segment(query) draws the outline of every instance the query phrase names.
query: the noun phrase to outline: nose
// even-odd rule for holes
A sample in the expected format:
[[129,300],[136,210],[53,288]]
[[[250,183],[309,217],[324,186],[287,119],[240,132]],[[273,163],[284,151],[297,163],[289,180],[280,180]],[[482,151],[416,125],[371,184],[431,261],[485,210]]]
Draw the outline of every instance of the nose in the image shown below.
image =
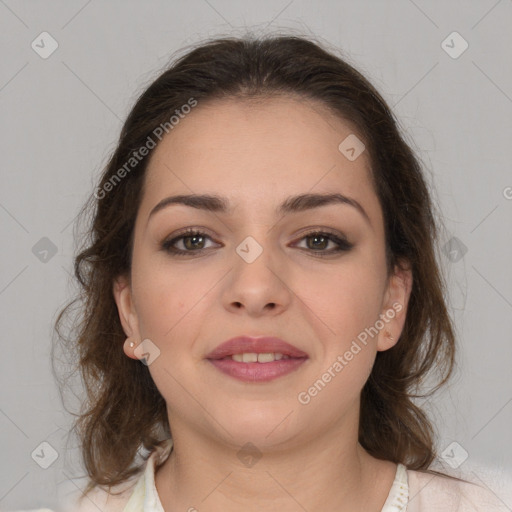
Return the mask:
[[252,318],[268,314],[276,315],[280,314],[288,308],[293,296],[293,292],[287,283],[288,274],[285,268],[284,260],[280,260],[277,254],[272,255],[270,249],[266,248],[261,253],[254,261],[244,259],[238,253],[234,253],[232,269],[226,281],[222,299],[225,308],[233,313],[250,315]]

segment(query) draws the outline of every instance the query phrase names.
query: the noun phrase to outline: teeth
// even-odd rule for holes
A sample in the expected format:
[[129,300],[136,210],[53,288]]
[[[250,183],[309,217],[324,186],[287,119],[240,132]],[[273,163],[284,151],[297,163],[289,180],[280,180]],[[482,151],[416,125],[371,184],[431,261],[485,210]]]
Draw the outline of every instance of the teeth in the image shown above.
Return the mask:
[[258,360],[258,355],[255,353],[243,353],[242,356],[242,361],[245,363],[257,362]]
[[250,363],[258,362],[261,363],[265,363],[279,360],[284,359],[289,359],[290,356],[279,353],[244,353],[240,354],[234,354],[231,356],[233,360],[237,362]]
[[262,363],[271,362],[275,360],[274,354],[272,353],[259,353],[257,359],[259,363]]

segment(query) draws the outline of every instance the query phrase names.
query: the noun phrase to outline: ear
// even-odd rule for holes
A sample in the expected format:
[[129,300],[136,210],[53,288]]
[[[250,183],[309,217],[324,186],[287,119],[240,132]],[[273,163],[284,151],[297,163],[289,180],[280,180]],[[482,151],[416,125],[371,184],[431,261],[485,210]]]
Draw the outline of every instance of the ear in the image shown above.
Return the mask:
[[[138,359],[134,353],[135,348],[141,341],[138,318],[135,308],[132,295],[131,285],[127,276],[120,276],[114,280],[113,287],[113,294],[117,307],[121,324],[126,335],[127,339],[123,347],[125,353],[129,358]],[[131,348],[130,345],[131,342],[135,343]]]
[[380,317],[384,325],[379,331],[377,342],[377,351],[383,351],[388,350],[396,344],[402,333],[405,322],[408,304],[412,288],[413,280],[412,271],[409,264],[401,262],[395,266],[393,273],[389,276],[381,313]]

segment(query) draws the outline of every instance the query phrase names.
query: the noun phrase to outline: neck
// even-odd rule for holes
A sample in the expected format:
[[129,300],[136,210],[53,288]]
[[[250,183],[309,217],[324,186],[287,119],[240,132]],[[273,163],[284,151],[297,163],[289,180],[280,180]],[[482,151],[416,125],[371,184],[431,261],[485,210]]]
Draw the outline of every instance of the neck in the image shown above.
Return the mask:
[[321,510],[380,512],[388,494],[396,472],[396,464],[376,459],[368,454],[357,441],[357,432],[345,436],[324,434],[292,448],[279,451],[275,449],[256,453],[254,459],[251,454],[196,434],[192,436],[190,430],[174,428],[174,432],[187,432],[187,436],[173,435],[173,449],[169,457],[157,470],[155,479],[158,494],[166,512],[185,510],[193,512],[220,511],[227,512],[243,510],[252,511],[278,511],[282,512],[304,510],[311,512]]

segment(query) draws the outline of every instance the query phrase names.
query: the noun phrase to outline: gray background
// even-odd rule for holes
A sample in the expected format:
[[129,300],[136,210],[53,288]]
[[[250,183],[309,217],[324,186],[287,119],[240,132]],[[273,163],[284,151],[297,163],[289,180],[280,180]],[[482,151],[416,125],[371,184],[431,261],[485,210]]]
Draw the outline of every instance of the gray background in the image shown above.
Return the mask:
[[[66,434],[71,418],[64,410],[52,376],[49,360],[53,318],[73,291],[69,283],[74,247],[72,222],[116,142],[121,125],[136,97],[178,49],[211,36],[243,34],[246,26],[259,33],[281,30],[302,34],[313,33],[341,50],[376,86],[394,109],[426,168],[446,223],[443,244],[456,237],[442,257],[450,285],[450,301],[461,348],[458,370],[450,386],[427,406],[438,423],[440,451],[453,443],[455,458],[469,455],[460,470],[478,464],[512,472],[512,381],[510,375],[512,356],[512,177],[511,168],[512,154],[512,0],[452,1],[400,0],[386,1],[279,1],[237,2],[225,0],[149,1],[59,1],[37,2],[0,0],[0,34],[2,63],[0,73],[1,148],[0,231],[3,243],[0,282],[2,353],[0,419],[2,453],[0,467],[0,510],[56,505],[56,489],[80,471],[74,439],[66,445]],[[44,30],[50,33],[60,46],[45,60],[30,47]],[[470,46],[457,59],[447,54],[441,43],[456,30]],[[51,450],[39,444],[47,441],[60,456],[45,470],[30,456],[34,450],[48,463]],[[444,43],[459,53],[462,41],[450,38]],[[46,236],[55,246],[56,254],[40,252],[48,243]]]

